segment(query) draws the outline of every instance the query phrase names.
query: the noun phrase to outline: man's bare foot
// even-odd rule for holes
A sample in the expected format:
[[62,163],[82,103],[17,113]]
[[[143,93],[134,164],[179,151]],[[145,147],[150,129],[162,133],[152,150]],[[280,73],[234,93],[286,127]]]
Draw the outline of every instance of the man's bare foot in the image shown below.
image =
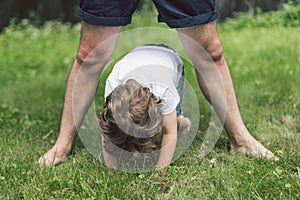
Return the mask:
[[68,155],[70,151],[66,150],[62,150],[62,149],[55,146],[53,146],[49,151],[39,158],[39,162],[40,166],[50,166],[48,167],[54,166],[58,164],[62,163],[66,161],[68,157]]
[[249,135],[246,140],[243,141],[238,144],[236,142],[232,141],[230,141],[230,146],[231,150],[229,150],[233,153],[239,153],[242,155],[252,156],[256,158],[265,158],[269,160],[276,161],[277,161],[280,159],[277,157],[270,151],[266,148],[259,142],[250,135]]
[[182,116],[177,117],[178,131],[178,136],[183,137],[185,137],[188,133],[190,131],[191,123],[190,119],[181,115]]

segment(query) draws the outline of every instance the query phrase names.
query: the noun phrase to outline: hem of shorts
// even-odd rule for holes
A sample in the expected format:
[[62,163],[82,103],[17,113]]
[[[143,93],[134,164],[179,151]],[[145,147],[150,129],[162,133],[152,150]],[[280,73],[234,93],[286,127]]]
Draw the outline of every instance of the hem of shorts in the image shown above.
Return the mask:
[[78,10],[77,15],[79,19],[90,24],[102,26],[124,26],[131,23],[131,17],[120,17],[116,18],[106,17],[102,17],[91,14],[87,12],[86,12],[80,8],[78,8]]
[[218,15],[217,10],[214,11],[209,13],[207,13],[203,14],[192,17],[190,17],[182,19],[170,19],[172,20],[164,19],[158,19],[159,22],[164,22],[171,28],[183,28],[192,26],[197,25],[205,24],[210,22],[216,20]]

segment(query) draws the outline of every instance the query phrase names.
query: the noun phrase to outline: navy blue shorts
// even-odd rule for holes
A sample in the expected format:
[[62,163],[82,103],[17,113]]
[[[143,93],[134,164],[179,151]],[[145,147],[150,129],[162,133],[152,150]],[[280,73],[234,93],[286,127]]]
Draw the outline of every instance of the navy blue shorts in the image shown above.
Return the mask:
[[[160,22],[165,22],[169,27],[174,28],[181,28],[196,25],[208,23],[217,19],[217,12],[215,6],[215,0],[152,0],[156,7],[159,13],[158,20]],[[131,23],[131,16],[138,6],[139,0],[80,0],[80,3],[78,11],[78,16],[81,20],[91,24],[102,26],[124,26]]]

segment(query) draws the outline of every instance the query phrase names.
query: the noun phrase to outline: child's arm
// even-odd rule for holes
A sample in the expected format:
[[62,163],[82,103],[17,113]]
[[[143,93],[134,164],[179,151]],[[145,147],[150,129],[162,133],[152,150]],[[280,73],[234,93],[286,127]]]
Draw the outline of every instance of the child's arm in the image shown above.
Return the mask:
[[177,122],[176,111],[174,110],[173,112],[165,116],[164,117],[163,137],[162,138],[161,149],[158,161],[157,166],[162,169],[165,168],[171,163],[174,152],[176,147],[177,137]]

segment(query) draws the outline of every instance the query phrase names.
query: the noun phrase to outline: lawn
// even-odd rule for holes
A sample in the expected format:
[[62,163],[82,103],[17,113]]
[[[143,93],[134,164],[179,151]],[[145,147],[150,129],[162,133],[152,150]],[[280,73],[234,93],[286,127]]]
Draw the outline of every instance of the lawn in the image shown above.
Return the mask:
[[[52,168],[40,168],[37,162],[39,157],[54,144],[59,129],[65,83],[69,70],[74,58],[78,43],[80,26],[70,26],[51,21],[41,28],[37,28],[24,21],[18,25],[13,25],[0,35],[0,188],[0,199],[62,199],[300,199],[300,52],[300,28],[273,27],[263,28],[245,28],[238,30],[228,30],[221,27],[219,32],[223,45],[224,53],[231,71],[241,112],[246,125],[254,136],[277,155],[281,159],[277,162],[229,154],[227,147],[227,138],[224,131],[212,152],[202,159],[198,158],[200,147],[210,118],[209,105],[200,94],[191,65],[187,67],[187,80],[194,87],[199,100],[201,113],[199,129],[193,143],[185,153],[169,167],[168,173],[161,177],[154,176],[155,172],[149,172],[140,174],[115,171],[110,171],[90,154],[78,138],[68,162]],[[125,49],[144,42],[171,41],[176,37],[175,32],[168,29],[163,25],[159,25],[159,31],[147,32],[151,36],[135,37],[133,41],[120,38],[117,47],[124,46]],[[143,30],[132,30],[140,24],[125,28],[136,33]],[[103,84],[100,84],[98,97],[100,103]],[[216,158],[216,165],[212,167],[210,160]],[[115,55],[122,54],[117,49]],[[170,33],[171,37],[166,37],[166,33]]]

